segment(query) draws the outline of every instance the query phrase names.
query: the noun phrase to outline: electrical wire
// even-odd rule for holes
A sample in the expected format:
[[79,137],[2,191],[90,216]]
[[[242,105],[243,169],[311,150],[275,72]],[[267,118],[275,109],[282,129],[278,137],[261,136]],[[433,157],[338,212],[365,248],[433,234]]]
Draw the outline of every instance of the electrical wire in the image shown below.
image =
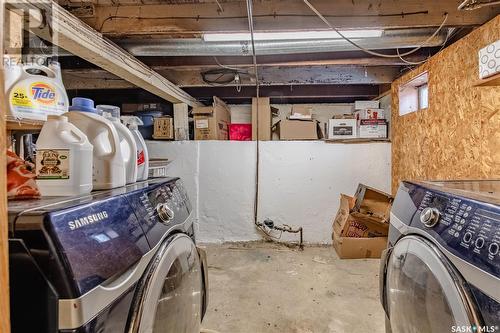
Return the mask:
[[445,16],[441,24],[434,33],[421,44],[413,49],[409,51],[402,54],[390,55],[379,53],[365,48],[361,46],[341,33],[340,30],[333,26],[308,0],[303,0],[306,5],[331,29],[335,31],[339,36],[348,42],[355,47],[371,55],[387,58],[399,58],[410,55],[414,53],[423,47],[428,44],[428,42],[438,34],[445,24],[448,18],[449,14],[445,11]]
[[[399,48],[396,48],[396,51],[399,56],[400,60],[409,65],[420,65],[428,61],[431,57],[432,56],[430,56],[423,60],[418,62],[415,62],[409,61],[405,59],[401,56],[399,52]],[[436,53],[437,53],[443,50],[446,45],[447,41],[448,43],[449,38],[452,34],[452,32],[448,31],[448,32],[446,35],[445,39],[440,48]],[[455,29],[453,28],[451,31],[452,31]]]
[[[207,20],[220,20],[221,18],[226,20],[237,19],[246,19],[248,16],[226,16],[222,17],[218,16],[203,16],[199,15],[195,16],[157,16],[153,17],[143,16],[127,16],[117,15],[119,6],[115,6],[117,7],[115,14],[107,17],[102,21],[99,30],[101,33],[106,22],[115,19],[135,19],[142,20],[140,19],[155,20],[194,20],[198,21]],[[428,14],[428,11],[416,11],[412,12],[405,12],[382,14],[348,15],[327,15],[324,17],[333,18],[344,18],[363,17],[367,18],[380,17],[394,17],[409,16],[424,15]],[[281,14],[274,12],[269,14],[260,14],[252,16],[255,18],[305,18],[316,17],[316,15],[300,14]]]
[[222,68],[224,68],[232,70],[239,71],[240,69],[235,67],[231,67],[226,65],[221,64],[215,55],[214,57],[213,55],[213,58],[217,65],[221,67]]
[[260,158],[259,154],[260,148],[259,141],[259,106],[260,90],[257,61],[255,45],[254,36],[253,11],[252,7],[253,5],[252,0],[246,0],[247,12],[248,24],[250,33],[252,49],[252,56],[254,68],[256,88],[256,118],[254,123],[257,127],[255,132],[256,134],[256,163],[255,186],[254,213],[254,224],[258,227],[258,216],[259,194],[259,176]]

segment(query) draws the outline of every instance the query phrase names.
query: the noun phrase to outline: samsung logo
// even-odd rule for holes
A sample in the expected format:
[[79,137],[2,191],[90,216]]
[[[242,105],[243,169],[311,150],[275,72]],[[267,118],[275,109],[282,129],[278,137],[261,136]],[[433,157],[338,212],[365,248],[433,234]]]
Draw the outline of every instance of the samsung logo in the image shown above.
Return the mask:
[[108,214],[107,211],[102,211],[97,213],[83,217],[68,222],[68,227],[69,225],[70,230],[75,230],[84,226],[92,224],[99,222],[108,218]]

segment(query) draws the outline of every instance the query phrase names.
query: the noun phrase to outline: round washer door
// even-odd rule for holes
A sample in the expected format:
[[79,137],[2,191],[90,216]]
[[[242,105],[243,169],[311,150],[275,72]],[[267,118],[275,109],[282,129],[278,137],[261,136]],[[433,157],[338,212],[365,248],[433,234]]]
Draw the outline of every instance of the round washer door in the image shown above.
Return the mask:
[[397,242],[392,251],[387,263],[386,290],[387,304],[392,333],[405,332],[451,332],[453,326],[468,327],[479,324],[470,295],[462,278],[449,262],[433,244],[423,238],[415,236],[406,236]]
[[203,285],[200,259],[194,243],[186,234],[179,234],[171,237],[164,242],[153,258],[149,267],[138,286],[137,292],[132,309],[128,332],[139,333],[199,333],[202,315],[202,309]]

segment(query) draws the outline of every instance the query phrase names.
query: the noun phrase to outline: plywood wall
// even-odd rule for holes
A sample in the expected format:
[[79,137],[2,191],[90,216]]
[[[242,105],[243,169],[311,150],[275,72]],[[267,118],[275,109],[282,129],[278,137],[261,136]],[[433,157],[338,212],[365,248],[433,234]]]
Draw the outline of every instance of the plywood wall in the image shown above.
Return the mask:
[[[500,178],[500,87],[473,87],[474,83],[478,81],[478,51],[485,46],[500,39],[500,15],[467,36],[435,55],[426,63],[396,80],[392,85],[392,190],[394,194],[401,180],[470,179]],[[424,71],[429,71],[429,108],[399,117],[399,107],[398,93],[399,87]]]

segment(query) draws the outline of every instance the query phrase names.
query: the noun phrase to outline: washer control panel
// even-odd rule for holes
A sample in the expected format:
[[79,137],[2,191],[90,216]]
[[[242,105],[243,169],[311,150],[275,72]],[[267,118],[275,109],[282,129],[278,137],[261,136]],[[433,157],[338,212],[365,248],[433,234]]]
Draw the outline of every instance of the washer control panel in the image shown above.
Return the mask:
[[411,184],[415,187],[409,191],[417,210],[410,225],[424,230],[448,248],[453,253],[488,272],[500,274],[500,208],[494,205],[453,195],[448,193],[430,190]]
[[141,224],[144,232],[151,246],[154,247],[167,231],[185,222],[188,218],[192,208],[186,191],[181,181],[181,179],[170,179],[150,185],[147,190],[141,191],[135,195],[129,196],[130,203],[134,208]]

